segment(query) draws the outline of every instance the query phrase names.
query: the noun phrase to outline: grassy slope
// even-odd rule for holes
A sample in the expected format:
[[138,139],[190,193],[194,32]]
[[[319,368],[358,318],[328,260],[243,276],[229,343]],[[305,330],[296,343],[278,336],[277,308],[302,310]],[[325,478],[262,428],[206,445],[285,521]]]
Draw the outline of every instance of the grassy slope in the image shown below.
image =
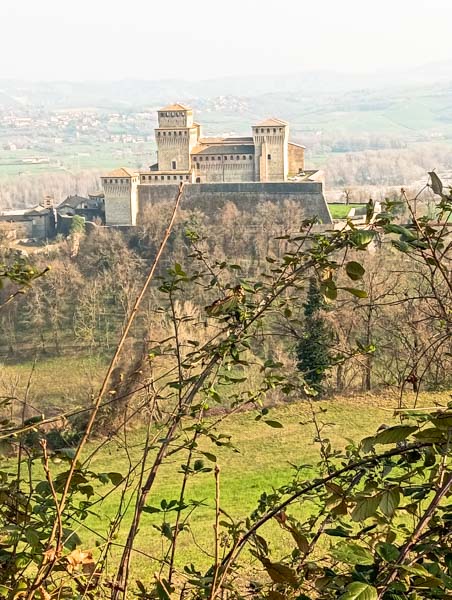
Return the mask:
[[[255,422],[255,412],[246,412],[229,416],[221,426],[221,433],[230,435],[238,452],[218,447],[204,440],[199,449],[216,454],[221,470],[221,507],[236,520],[246,517],[255,506],[260,494],[289,481],[293,472],[290,463],[298,465],[309,463],[316,464],[319,450],[313,442],[314,432],[312,425],[304,425],[311,415],[308,402],[299,402],[279,406],[271,410],[269,417],[285,424],[283,429],[274,429],[262,422]],[[37,364],[31,396],[32,403],[49,414],[57,412],[58,405],[70,409],[86,401],[90,393],[96,390],[105,365],[93,359],[64,358],[47,360]],[[358,440],[375,431],[381,423],[390,424],[393,420],[392,409],[398,404],[396,395],[377,396],[367,395],[331,399],[315,403],[316,409],[320,407],[328,409],[323,418],[328,424],[324,432],[334,447],[343,447],[349,437]],[[198,566],[204,567],[211,563],[202,551],[213,552],[214,492],[214,472],[198,474],[189,480],[186,498],[207,502],[193,514],[191,523],[192,533],[183,532],[180,537],[179,565],[193,562]],[[103,540],[93,529],[104,535],[119,503],[118,495],[112,494],[98,504],[85,524],[81,524],[78,532],[84,548],[93,548]],[[148,505],[158,506],[162,498],[169,500],[178,498],[181,478],[180,467],[186,456],[181,454],[168,461],[159,473],[154,490],[148,500]],[[107,442],[89,464],[95,472],[127,472],[128,461],[122,445],[116,439]],[[162,516],[145,514],[143,519],[136,545],[137,549],[151,555],[159,555],[166,542],[153,526],[162,522]],[[30,364],[3,367],[1,381],[6,384],[19,376],[19,392],[26,384],[30,370]],[[155,568],[142,554],[135,553],[132,577],[150,581]],[[129,432],[128,439],[132,464],[140,462],[144,433],[140,428]],[[285,552],[284,535],[276,524],[272,523],[267,528],[274,557]],[[430,405],[436,400],[445,403],[449,398],[448,394],[426,394],[421,395],[421,402]],[[130,517],[129,511],[116,543],[124,542]],[[120,549],[115,547],[109,564],[113,565],[118,561]],[[95,498],[100,499],[110,488],[98,486]],[[205,467],[213,467],[213,463],[205,459]],[[298,510],[302,513],[309,509],[302,505]],[[308,478],[313,471],[303,473]],[[169,517],[174,522],[174,512]],[[95,448],[92,442],[89,452]]]
[[[275,408],[269,417],[285,424],[283,429],[274,429],[263,423],[254,421],[255,414],[250,412],[231,416],[220,430],[231,435],[238,452],[218,448],[210,442],[202,442],[200,449],[216,454],[221,470],[221,507],[236,520],[246,518],[256,505],[257,500],[263,491],[271,492],[273,488],[289,481],[293,472],[290,464],[316,464],[319,451],[313,442],[314,432],[312,425],[303,424],[309,417],[309,406],[305,401]],[[347,438],[359,439],[374,432],[381,423],[393,422],[392,409],[396,404],[396,398],[367,396],[350,398],[343,397],[316,403],[316,409],[320,406],[328,410],[323,419],[329,423],[324,433],[331,440],[333,447],[343,447],[347,442]],[[207,566],[210,560],[203,555],[202,549],[211,553],[213,549],[214,495],[214,476],[212,472],[197,475],[189,480],[186,498],[203,501],[207,504],[195,512],[191,522],[192,534],[185,532],[180,535],[180,548],[179,565],[193,562],[199,566]],[[179,471],[183,459],[181,454],[162,469],[156,481],[155,491],[150,495],[148,505],[158,506],[162,498],[169,500],[178,498],[181,475]],[[143,518],[136,548],[151,555],[159,554],[166,542],[153,526],[162,522],[162,516],[145,514]],[[126,471],[126,462],[121,449],[113,441],[93,461],[92,466],[99,471]],[[99,506],[98,517],[89,519],[89,525],[95,529],[104,529],[114,513],[117,501],[112,495]],[[273,523],[265,527],[271,541],[270,545],[275,557],[286,551],[284,533]],[[135,554],[133,574],[145,578],[149,570],[149,562],[141,554]],[[138,459],[142,433],[136,431],[129,440],[134,445],[133,458]],[[91,533],[80,530],[85,545],[92,546],[96,537]],[[310,507],[304,505],[298,508],[301,514],[306,514]],[[431,403],[433,398],[426,394],[421,401]],[[308,469],[304,474],[307,479],[313,471]],[[124,533],[120,534],[118,542],[124,541]],[[205,467],[213,467],[212,463],[205,461]],[[169,519],[174,524],[174,512]],[[194,545],[192,535],[196,541]]]

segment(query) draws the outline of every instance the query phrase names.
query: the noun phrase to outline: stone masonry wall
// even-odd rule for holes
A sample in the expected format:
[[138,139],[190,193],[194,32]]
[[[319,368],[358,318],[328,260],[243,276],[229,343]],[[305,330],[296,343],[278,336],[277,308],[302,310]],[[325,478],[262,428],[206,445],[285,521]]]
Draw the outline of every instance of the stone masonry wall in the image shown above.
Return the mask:
[[[255,206],[261,202],[273,202],[278,203],[288,199],[302,203],[306,219],[316,216],[324,223],[330,224],[332,221],[326,201],[323,194],[323,187],[321,183],[288,183],[282,182],[280,183],[250,183],[192,184],[186,185],[183,200],[183,207],[190,209],[198,209],[206,212],[219,210],[228,202],[234,202],[240,210],[253,211]],[[178,185],[140,185],[138,189],[139,203],[139,211],[163,201],[173,201],[177,195]],[[140,219],[138,214],[138,224]]]

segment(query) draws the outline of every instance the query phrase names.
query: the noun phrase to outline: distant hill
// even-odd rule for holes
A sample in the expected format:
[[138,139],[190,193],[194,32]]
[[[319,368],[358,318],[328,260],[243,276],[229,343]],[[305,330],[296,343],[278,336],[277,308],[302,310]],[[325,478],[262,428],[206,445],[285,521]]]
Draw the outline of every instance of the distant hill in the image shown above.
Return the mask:
[[154,110],[167,102],[180,101],[192,105],[198,113],[197,118],[205,124],[208,132],[247,132],[252,121],[272,114],[287,119],[291,124],[295,135],[302,132],[354,135],[366,133],[384,134],[410,140],[420,134],[452,140],[452,62],[443,62],[403,71],[385,71],[369,74],[352,74],[327,71],[313,71],[291,74],[271,74],[267,76],[234,77],[197,81],[168,80],[154,81],[131,80],[107,82],[36,82],[0,81],[0,110],[41,107],[48,110],[87,109],[124,112],[142,110]]

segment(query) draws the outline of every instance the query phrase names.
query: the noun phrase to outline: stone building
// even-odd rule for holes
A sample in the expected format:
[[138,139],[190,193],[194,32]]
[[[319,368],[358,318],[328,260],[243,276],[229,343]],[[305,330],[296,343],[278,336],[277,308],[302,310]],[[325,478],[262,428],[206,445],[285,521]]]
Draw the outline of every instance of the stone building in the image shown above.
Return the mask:
[[39,240],[53,238],[56,232],[56,222],[55,211],[53,205],[49,204],[49,197],[45,197],[39,205],[26,209],[0,211],[0,224],[6,225],[9,231],[7,236],[13,239],[18,239],[31,238]]
[[[119,168],[101,178],[105,196],[105,216],[107,225],[130,226],[136,225],[141,203],[155,202],[166,194],[162,194],[162,186],[173,186],[182,182],[195,186],[190,192],[191,198],[196,197],[196,193],[214,192],[212,188],[202,189],[204,185],[217,184],[216,194],[227,190],[220,185],[235,184],[240,185],[235,189],[227,188],[238,203],[245,193],[260,199],[272,200],[271,195],[278,188],[278,201],[284,196],[291,197],[295,194],[301,200],[300,192],[307,187],[289,187],[296,183],[301,184],[305,183],[314,184],[309,187],[310,200],[314,189],[322,206],[321,214],[324,219],[330,219],[323,194],[323,185],[318,171],[305,171],[304,156],[304,146],[289,141],[289,126],[287,122],[275,118],[267,119],[252,126],[252,137],[203,137],[200,125],[194,121],[192,109],[180,104],[173,104],[158,111],[158,126],[155,130],[157,149],[157,163],[151,165],[147,171],[136,171],[126,168]],[[260,186],[271,183],[282,184],[274,188]],[[149,187],[158,188],[150,193]]]

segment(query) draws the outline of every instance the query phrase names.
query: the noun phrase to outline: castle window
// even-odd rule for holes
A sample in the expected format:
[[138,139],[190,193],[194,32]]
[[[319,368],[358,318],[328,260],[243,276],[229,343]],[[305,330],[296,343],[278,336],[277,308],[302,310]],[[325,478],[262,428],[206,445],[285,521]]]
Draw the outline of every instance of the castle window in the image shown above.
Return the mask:
[[218,160],[220,160],[221,162],[222,157],[220,156],[218,156]]
[[227,161],[228,159],[228,157],[226,156],[224,156],[224,160]]
[[167,180],[170,180],[171,178],[171,177],[169,174],[167,177]]
[[166,132],[163,132],[163,136],[166,136]]
[[172,162],[172,169],[175,170],[176,170],[177,166],[177,163],[174,159]]
[[168,136],[171,136],[172,134],[170,130],[168,133]]
[[246,160],[246,156],[242,156],[242,160]]
[[161,134],[159,130],[157,133],[158,138],[159,137],[160,137]]
[[183,176],[182,175],[178,177],[180,178],[178,179],[183,180]]
[[234,156],[231,155],[230,158],[232,161],[234,158]]
[[118,183],[118,179],[115,179],[115,183],[117,184]]
[[276,133],[276,128],[274,128],[273,131],[273,133]]
[[177,178],[176,174],[175,176],[174,174],[173,179],[176,180]]
[[203,158],[201,155],[199,158],[199,161],[202,161],[203,159]]
[[271,160],[271,154],[268,154],[267,157],[268,160]]
[[270,129],[268,127],[267,129],[267,133],[270,133]]
[[187,174],[185,178],[186,178],[187,181],[189,178],[189,177]]
[[161,179],[162,180],[164,180],[164,176],[162,174]]
[[179,130],[178,135],[181,136],[182,134],[181,130],[180,132]]
[[252,154],[251,156],[250,154],[249,159],[252,160],[253,158]]
[[279,132],[282,132],[282,128],[279,128]]

